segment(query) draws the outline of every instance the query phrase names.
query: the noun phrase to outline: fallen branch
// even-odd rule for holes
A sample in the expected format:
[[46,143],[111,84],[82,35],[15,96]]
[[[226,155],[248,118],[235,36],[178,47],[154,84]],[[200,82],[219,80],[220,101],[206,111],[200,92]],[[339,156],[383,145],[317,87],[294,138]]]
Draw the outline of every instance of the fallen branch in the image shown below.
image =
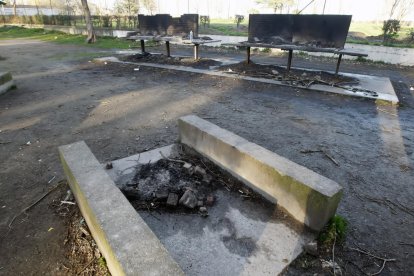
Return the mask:
[[29,210],[36,205],[48,195],[58,187],[60,186],[60,183],[58,184],[43,195],[37,200],[33,203],[14,216],[8,226],[10,230],[11,228],[11,227],[16,218],[20,216],[21,214],[25,213]]
[[383,263],[379,271],[375,272],[377,273],[370,274],[368,274],[372,276],[380,274],[383,270],[384,269],[387,262],[394,262],[398,260],[394,259],[389,259],[380,257],[372,254],[372,253],[356,248],[350,248],[351,250],[356,251],[360,253],[364,254],[377,259],[383,261]]
[[340,166],[338,162],[331,156],[325,151],[320,149],[321,150],[302,150],[299,152],[304,153],[322,153],[329,159],[337,166]]
[[322,151],[326,157],[332,161],[336,166],[340,166],[338,162],[332,157],[327,153],[324,151]]
[[169,160],[167,161],[175,162],[183,164],[188,164],[188,163],[182,160],[174,159],[166,157],[161,151],[159,151],[160,155],[164,158],[163,159]]
[[75,274],[79,275],[89,267],[95,260],[95,255],[90,262],[83,268],[77,273]]

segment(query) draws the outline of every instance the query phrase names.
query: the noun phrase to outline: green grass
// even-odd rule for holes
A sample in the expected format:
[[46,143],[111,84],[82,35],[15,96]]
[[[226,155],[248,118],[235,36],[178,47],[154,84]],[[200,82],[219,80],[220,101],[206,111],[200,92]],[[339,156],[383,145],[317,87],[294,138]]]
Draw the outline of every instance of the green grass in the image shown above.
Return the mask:
[[324,229],[320,234],[319,236],[319,240],[323,245],[328,246],[332,245],[335,241],[340,244],[345,240],[346,232],[348,224],[345,218],[342,217],[338,215],[335,215],[328,223]]
[[[378,23],[370,22],[352,22],[349,31],[352,32],[359,32],[363,33],[367,36],[378,36],[382,35],[382,22]],[[399,33],[399,37],[400,39],[404,39],[407,35],[411,27],[410,26],[402,25]]]
[[237,36],[247,36],[248,34],[248,24],[247,20],[243,21],[238,30],[236,24],[233,19],[211,19],[209,27],[204,28],[201,24],[199,28],[199,33],[202,34],[218,35]]
[[44,41],[52,42],[60,44],[70,44],[79,45],[87,47],[99,48],[106,49],[128,49],[133,42],[111,37],[98,37],[97,42],[93,44],[89,44],[85,43],[85,36],[81,35],[73,35],[55,31],[49,31],[42,29],[29,29],[18,27],[0,27],[0,39],[6,39],[27,38],[38,39]]

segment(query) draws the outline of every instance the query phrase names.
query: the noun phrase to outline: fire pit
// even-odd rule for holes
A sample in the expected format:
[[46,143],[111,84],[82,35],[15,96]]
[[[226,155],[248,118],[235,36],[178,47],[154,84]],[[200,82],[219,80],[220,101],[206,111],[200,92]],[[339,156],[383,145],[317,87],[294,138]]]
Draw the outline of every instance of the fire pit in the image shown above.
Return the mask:
[[109,270],[114,274],[195,275],[226,275],[279,274],[301,253],[303,246],[314,239],[315,235],[334,214],[341,196],[341,188],[338,184],[303,167],[266,150],[195,116],[189,116],[179,119],[180,143],[142,153],[102,165],[98,163],[84,142],[80,142],[60,147],[61,160],[72,190],[95,239],[107,261]]

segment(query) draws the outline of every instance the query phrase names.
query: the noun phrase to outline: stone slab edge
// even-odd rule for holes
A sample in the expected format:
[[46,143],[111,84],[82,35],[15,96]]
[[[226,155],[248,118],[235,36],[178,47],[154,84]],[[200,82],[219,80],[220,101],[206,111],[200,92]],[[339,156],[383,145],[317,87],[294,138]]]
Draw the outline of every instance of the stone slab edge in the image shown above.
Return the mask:
[[12,81],[9,81],[5,83],[0,85],[0,95],[12,89],[14,85],[15,85],[14,80],[10,80]]
[[180,118],[178,122],[180,142],[194,149],[237,177],[249,186],[270,200],[276,203],[285,209],[296,219],[316,231],[320,231],[335,213],[342,195],[342,188],[339,184],[306,168],[236,135],[196,116],[190,115]]
[[12,88],[15,84],[13,78],[12,80],[12,76],[10,72],[0,72],[0,94],[2,94],[6,92]]
[[185,275],[181,269],[151,230],[120,191],[96,159],[83,140],[72,144],[59,147],[60,159],[69,184],[84,217],[98,246],[106,260],[108,268],[113,275]]

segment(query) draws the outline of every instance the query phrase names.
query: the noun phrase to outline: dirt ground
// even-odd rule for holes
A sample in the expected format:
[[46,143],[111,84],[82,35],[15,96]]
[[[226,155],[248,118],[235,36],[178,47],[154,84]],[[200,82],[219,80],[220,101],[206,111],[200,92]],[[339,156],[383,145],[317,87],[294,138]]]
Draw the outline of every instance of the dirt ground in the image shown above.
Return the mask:
[[[0,42],[1,57],[0,69],[12,71],[18,88],[0,97],[0,275],[57,275],[76,274],[78,267],[67,255],[70,249],[66,241],[71,217],[57,214],[54,202],[65,197],[67,187],[62,184],[24,214],[17,217],[9,228],[13,218],[64,179],[57,152],[58,146],[84,139],[99,161],[103,162],[131,155],[156,146],[168,145],[177,140],[177,118],[187,114],[195,114],[340,183],[344,188],[344,194],[337,213],[348,220],[349,229],[344,245],[335,247],[336,261],[345,275],[363,275],[380,271],[382,260],[357,252],[355,248],[382,258],[396,259],[386,263],[381,275],[411,275],[414,264],[414,94],[408,87],[414,84],[414,68],[344,61],[341,68],[346,72],[369,74],[390,77],[401,103],[399,107],[376,105],[374,101],[240,80],[141,67],[138,72],[133,65],[90,63],[88,57],[112,54],[76,46],[61,45],[29,40],[4,41]],[[332,252],[326,252],[319,257],[304,255],[286,273],[293,275],[332,274],[332,269],[322,269],[322,260],[331,260]],[[293,66],[332,70],[336,64],[332,59],[294,56]],[[244,58],[244,53],[227,52],[221,49],[207,51],[202,48],[201,55],[206,57],[229,56]],[[253,55],[252,61],[286,64],[286,57],[271,57],[264,55]],[[321,153],[302,153],[321,148],[337,161],[338,166]],[[184,53],[190,56],[192,48],[173,48],[171,54]],[[86,259],[77,263],[88,264],[89,258],[78,256]]]

